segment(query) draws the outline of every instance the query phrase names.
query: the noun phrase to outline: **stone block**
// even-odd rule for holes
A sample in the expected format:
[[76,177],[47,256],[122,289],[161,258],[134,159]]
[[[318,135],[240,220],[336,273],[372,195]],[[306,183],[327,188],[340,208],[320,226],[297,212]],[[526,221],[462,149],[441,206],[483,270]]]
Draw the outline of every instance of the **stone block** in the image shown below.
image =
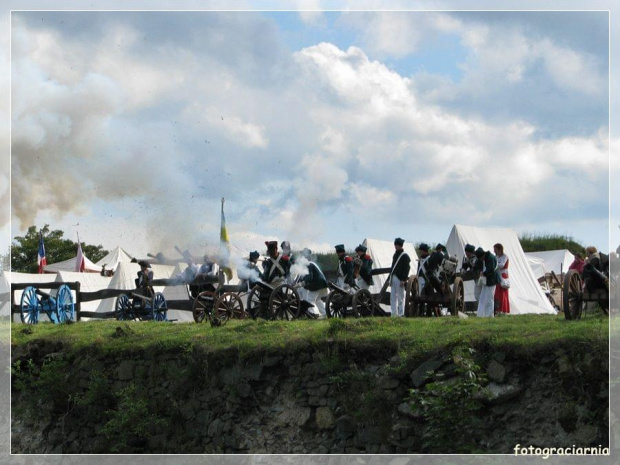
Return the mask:
[[321,406],[316,409],[315,418],[316,424],[318,429],[322,430],[329,429],[333,428],[335,424],[335,418],[330,408],[325,406]]
[[487,373],[489,380],[494,381],[498,383],[503,383],[505,379],[506,375],[506,369],[503,365],[499,363],[493,358],[487,367]]

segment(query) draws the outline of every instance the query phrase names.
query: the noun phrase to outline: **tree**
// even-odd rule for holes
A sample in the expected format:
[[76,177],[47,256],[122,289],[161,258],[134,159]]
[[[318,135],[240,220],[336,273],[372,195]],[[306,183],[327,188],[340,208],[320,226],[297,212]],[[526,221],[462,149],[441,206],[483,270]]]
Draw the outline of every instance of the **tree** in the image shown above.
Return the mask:
[[[38,267],[37,260],[39,244],[39,231],[43,234],[47,263],[54,263],[70,259],[76,256],[78,245],[79,243],[63,238],[63,231],[58,230],[50,231],[49,225],[45,225],[40,231],[35,225],[30,226],[24,236],[18,236],[14,237],[11,247],[11,267],[12,271],[28,273],[38,273]],[[96,262],[108,254],[108,250],[104,250],[102,245],[88,245],[82,242],[82,248],[83,252],[91,261]]]
[[553,234],[540,234],[536,235],[528,233],[525,233],[519,236],[519,240],[524,251],[525,252],[531,252],[555,250],[567,249],[572,253],[580,253],[583,255],[585,252],[585,247],[581,244],[575,241],[572,237],[563,235]]

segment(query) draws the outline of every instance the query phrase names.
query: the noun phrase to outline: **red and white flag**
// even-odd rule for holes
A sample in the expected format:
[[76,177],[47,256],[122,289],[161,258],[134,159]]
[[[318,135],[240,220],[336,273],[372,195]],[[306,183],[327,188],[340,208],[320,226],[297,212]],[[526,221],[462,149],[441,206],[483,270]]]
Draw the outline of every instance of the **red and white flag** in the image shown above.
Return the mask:
[[85,258],[83,254],[81,244],[79,240],[79,233],[78,235],[78,248],[76,260],[75,271],[78,272],[84,272],[85,268]]
[[38,272],[39,274],[43,273],[44,268],[47,264],[46,256],[45,251],[43,240],[42,231],[40,234],[40,240],[37,259],[38,267]]

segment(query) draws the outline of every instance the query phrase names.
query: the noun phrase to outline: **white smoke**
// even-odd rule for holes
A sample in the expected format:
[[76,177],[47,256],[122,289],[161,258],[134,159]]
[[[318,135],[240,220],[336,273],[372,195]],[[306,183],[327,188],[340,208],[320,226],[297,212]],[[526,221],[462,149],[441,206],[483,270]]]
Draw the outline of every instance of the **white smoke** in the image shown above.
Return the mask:
[[292,280],[301,279],[309,274],[309,267],[310,261],[305,257],[300,255],[295,257],[295,263],[291,266],[290,273]]

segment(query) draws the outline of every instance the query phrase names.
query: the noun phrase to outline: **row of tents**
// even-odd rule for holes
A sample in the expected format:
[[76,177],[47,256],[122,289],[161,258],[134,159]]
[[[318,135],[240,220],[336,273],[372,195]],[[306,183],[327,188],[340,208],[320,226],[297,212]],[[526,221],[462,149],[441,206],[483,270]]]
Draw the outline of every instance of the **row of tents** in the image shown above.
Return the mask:
[[[512,314],[555,313],[537,279],[553,270],[558,274],[567,271],[573,255],[566,250],[525,254],[514,230],[502,228],[480,228],[455,224],[446,243],[447,250],[452,255],[456,255],[460,264],[464,254],[464,246],[469,243],[491,251],[495,243],[502,243],[510,261],[509,269],[511,284],[509,295]],[[88,262],[86,269],[94,272],[86,273],[75,273],[75,259],[46,266],[44,274],[29,274],[4,271],[0,277],[0,295],[10,297],[10,283],[38,283],[43,291],[47,282],[80,282],[82,292],[94,292],[106,289],[134,289],[139,265],[132,261],[131,255],[118,247],[97,263]],[[392,241],[365,239],[363,243],[374,262],[374,268],[390,268],[394,249]],[[167,279],[181,273],[187,265],[183,263],[172,265],[153,264],[152,268],[156,279]],[[167,300],[180,300],[189,299],[186,286],[170,285],[156,288],[156,292],[162,292]],[[82,303],[82,310],[104,313],[114,311],[115,297],[98,301]],[[411,258],[411,274],[416,274],[418,258],[413,242],[409,241],[403,246]],[[180,321],[193,321],[191,313],[186,311],[176,311],[171,309],[168,318]],[[388,276],[383,274],[374,276],[371,293],[378,293]],[[474,286],[472,281],[464,283],[466,301],[474,301]],[[0,308],[0,315],[10,315],[10,302],[5,301]],[[109,270],[115,270],[113,277],[99,275],[103,265]],[[233,252],[246,257],[245,251],[235,248]],[[16,294],[15,298],[18,303],[21,296]]]

